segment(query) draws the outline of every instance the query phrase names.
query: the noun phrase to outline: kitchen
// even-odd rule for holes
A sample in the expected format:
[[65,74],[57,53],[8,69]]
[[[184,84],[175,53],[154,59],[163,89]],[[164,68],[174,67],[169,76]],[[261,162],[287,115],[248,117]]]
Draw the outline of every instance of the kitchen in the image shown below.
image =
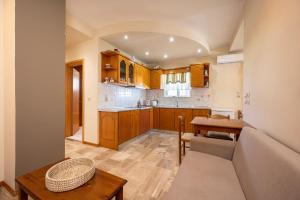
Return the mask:
[[[242,92],[242,67],[241,63],[233,63],[218,65],[210,55],[210,60],[206,58],[208,62],[190,63],[185,58],[185,65],[178,67],[168,67],[155,64],[146,65],[129,54],[121,52],[116,48],[113,50],[105,50],[99,53],[100,60],[99,67],[98,99],[99,141],[99,146],[118,150],[120,145],[136,137],[146,133],[150,133],[152,129],[163,131],[178,131],[178,116],[184,116],[187,122],[185,128],[187,132],[193,132],[193,128],[190,123],[195,116],[202,116],[206,117],[212,114],[218,114],[229,115],[234,119],[238,119],[238,114],[242,109],[242,99],[240,95]],[[163,34],[164,39],[171,45],[182,38],[169,37]],[[128,33],[122,33],[117,35],[125,41],[129,40]],[[140,33],[129,33],[131,38],[137,35],[143,35]],[[139,57],[149,57],[150,52],[146,51],[144,55]],[[116,47],[115,41],[108,40]],[[143,47],[136,47],[136,49],[142,49]],[[121,45],[122,49],[125,47]]]

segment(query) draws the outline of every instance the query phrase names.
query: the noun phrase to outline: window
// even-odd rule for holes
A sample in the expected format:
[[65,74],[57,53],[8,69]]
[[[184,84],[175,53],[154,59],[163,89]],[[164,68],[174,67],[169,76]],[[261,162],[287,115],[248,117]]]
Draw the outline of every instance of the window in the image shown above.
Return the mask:
[[191,86],[190,79],[190,72],[185,73],[167,74],[163,74],[161,77],[161,87],[164,91],[164,96],[167,97],[190,97]]

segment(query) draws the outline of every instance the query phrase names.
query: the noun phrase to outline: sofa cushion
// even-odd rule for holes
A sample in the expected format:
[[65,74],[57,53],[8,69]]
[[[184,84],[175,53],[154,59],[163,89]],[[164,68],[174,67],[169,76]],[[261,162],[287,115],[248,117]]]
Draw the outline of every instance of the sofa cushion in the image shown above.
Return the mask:
[[235,200],[241,200],[245,199],[244,195],[241,188],[237,177],[231,161],[211,155],[199,152],[189,151],[184,158],[183,162],[170,189],[165,198],[169,200],[222,200],[226,199]]
[[300,156],[299,154],[273,139],[262,131],[257,130],[250,128],[244,128],[242,132],[234,153],[233,159],[233,163],[238,177],[247,200],[300,200]]

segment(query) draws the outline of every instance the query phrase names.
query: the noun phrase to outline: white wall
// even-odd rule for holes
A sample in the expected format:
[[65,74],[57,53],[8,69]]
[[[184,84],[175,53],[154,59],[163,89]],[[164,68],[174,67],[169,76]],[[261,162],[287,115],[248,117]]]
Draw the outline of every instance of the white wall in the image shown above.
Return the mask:
[[15,31],[15,0],[4,0],[4,14],[5,18],[4,25],[4,50],[5,48],[4,57],[4,105],[4,134],[5,132],[4,141],[4,181],[8,184],[14,189],[15,183],[15,121]]
[[245,8],[245,45],[244,54],[245,58],[244,67],[244,93],[250,93],[250,104],[244,106],[245,114],[245,120],[254,126],[265,130],[272,136],[300,153],[300,120],[299,116],[300,110],[300,62],[299,58],[300,46],[300,0],[277,1],[271,0],[247,0]]
[[4,10],[4,1],[2,0],[0,0],[0,181],[3,181],[4,179],[4,90],[4,43],[4,14],[3,16]]
[[66,62],[68,62],[80,59],[84,59],[84,73],[83,77],[84,81],[84,129],[84,141],[96,144],[99,144],[98,123],[98,87],[99,67],[99,63],[101,63],[101,57],[98,55],[101,51],[109,49],[114,49],[114,47],[104,41],[97,38],[86,41],[77,45],[69,47],[66,51]]
[[[191,97],[187,98],[178,98],[180,106],[205,106],[210,107],[214,109],[228,109],[236,111],[238,110],[242,110],[243,79],[243,68],[241,63],[235,63],[225,64],[219,65],[211,63],[210,68],[210,84],[209,88],[192,88]],[[176,99],[172,98],[167,98],[163,97],[163,90],[151,90],[147,92],[147,99],[158,99],[160,104],[165,105],[176,105]]]

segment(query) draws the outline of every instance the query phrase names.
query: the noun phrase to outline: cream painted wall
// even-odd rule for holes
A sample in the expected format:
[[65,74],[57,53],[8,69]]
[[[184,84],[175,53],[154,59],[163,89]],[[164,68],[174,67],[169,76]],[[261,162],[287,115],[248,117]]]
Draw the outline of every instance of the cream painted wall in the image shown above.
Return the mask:
[[243,110],[242,105],[243,83],[243,68],[242,63],[230,63],[228,64],[212,65],[210,69],[211,100],[211,104],[212,108],[227,108],[235,110]]
[[100,39],[96,38],[87,41],[71,47],[66,50],[66,63],[71,61],[80,59],[84,59],[84,120],[84,124],[85,128],[84,133],[84,141],[97,144],[99,143],[98,124],[98,88],[99,64],[101,62],[99,52],[109,49],[114,49],[114,47]]
[[4,179],[4,13],[4,1],[2,0],[0,0],[0,181],[3,181]]
[[4,37],[4,50],[5,48],[4,57],[4,91],[4,134],[5,132],[4,141],[4,181],[8,184],[13,188],[15,187],[15,124],[15,31],[15,0],[4,0]]
[[265,130],[273,137],[300,153],[300,120],[299,116],[300,110],[300,62],[299,58],[300,46],[300,0],[279,1],[269,0],[247,0],[245,8],[245,45],[244,54],[245,58],[244,63],[244,93],[250,93],[250,104],[244,106],[245,116],[245,120],[254,126]]

